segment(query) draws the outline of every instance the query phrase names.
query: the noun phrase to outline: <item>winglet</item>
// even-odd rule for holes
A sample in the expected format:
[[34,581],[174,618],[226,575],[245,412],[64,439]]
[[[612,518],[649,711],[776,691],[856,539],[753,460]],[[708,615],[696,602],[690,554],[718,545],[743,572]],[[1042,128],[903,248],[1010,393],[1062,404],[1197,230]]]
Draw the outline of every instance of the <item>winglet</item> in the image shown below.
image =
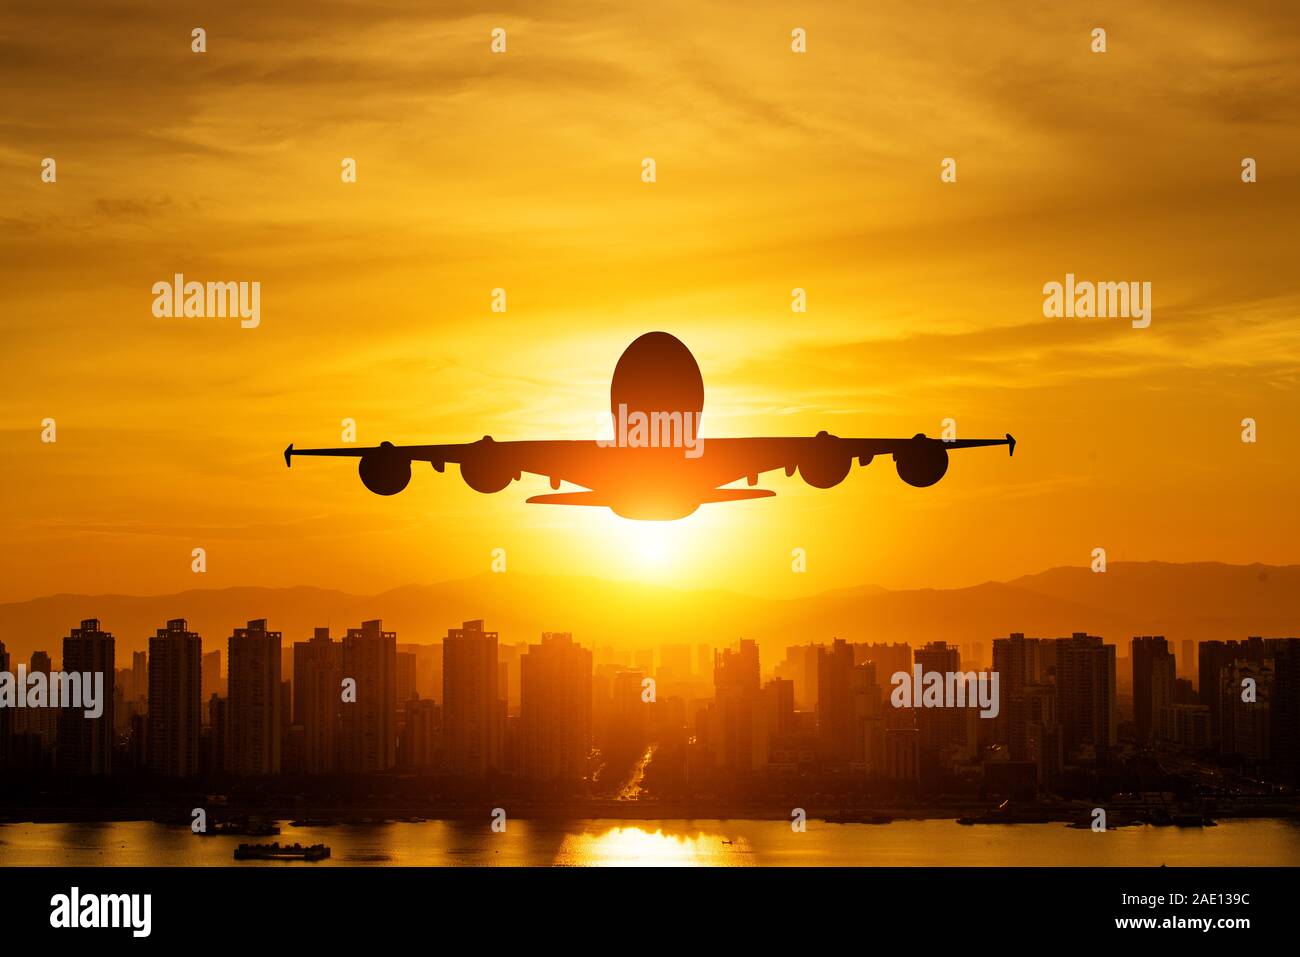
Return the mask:
[[287,467],[291,466],[291,455],[293,454],[294,448],[291,442],[284,452],[284,458]]
[[1009,447],[1009,456],[1013,456],[1016,444],[1015,438],[1008,432],[1006,436],[1007,443]]

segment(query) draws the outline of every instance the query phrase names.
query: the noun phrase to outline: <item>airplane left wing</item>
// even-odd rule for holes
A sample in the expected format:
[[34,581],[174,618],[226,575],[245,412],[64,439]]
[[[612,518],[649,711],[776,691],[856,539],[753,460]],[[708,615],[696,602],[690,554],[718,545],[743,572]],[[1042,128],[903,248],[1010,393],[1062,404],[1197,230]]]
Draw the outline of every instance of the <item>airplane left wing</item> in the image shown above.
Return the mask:
[[946,473],[949,450],[1005,445],[1013,455],[1016,441],[1009,433],[1000,439],[937,439],[918,434],[910,438],[843,438],[822,432],[813,437],[770,437],[704,440],[705,459],[709,460],[710,479],[720,486],[746,478],[752,486],[760,473],[783,468],[788,477],[797,470],[805,481],[817,488],[829,488],[845,480],[854,463],[867,466],[877,455],[891,454],[902,480],[919,488],[933,485]]
[[601,448],[596,441],[540,441],[496,442],[489,435],[478,441],[469,443],[425,445],[395,445],[386,441],[378,446],[310,449],[297,449],[291,444],[284,451],[285,465],[290,466],[294,456],[358,457],[360,477],[368,489],[378,494],[391,495],[402,491],[410,481],[412,461],[429,462],[437,472],[442,472],[448,462],[459,464],[462,476],[471,489],[487,493],[500,491],[526,472],[547,477],[556,490],[563,480],[591,488],[612,465],[608,456],[593,455]]

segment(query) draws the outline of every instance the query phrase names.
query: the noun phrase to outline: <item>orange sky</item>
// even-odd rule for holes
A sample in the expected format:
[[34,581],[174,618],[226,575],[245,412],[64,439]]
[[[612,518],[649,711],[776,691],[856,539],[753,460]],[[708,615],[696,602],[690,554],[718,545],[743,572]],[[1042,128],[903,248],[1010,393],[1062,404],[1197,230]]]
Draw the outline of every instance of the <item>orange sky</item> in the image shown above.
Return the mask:
[[[1185,2],[1072,4],[752,3],[728,12],[691,3],[499,2],[488,15],[475,3],[231,3],[107,5],[10,3],[0,13],[0,285],[4,298],[0,601],[62,591],[160,593],[198,586],[319,584],[361,592],[486,572],[493,547],[506,548],[509,571],[591,574],[786,595],[850,585],[952,586],[1086,561],[1099,545],[1114,559],[1300,562],[1296,491],[1300,333],[1295,286],[1300,131],[1300,15],[1279,4]],[[958,452],[939,486],[910,489],[883,459],[826,493],[776,473],[772,500],[711,506],[670,527],[627,522],[602,511],[524,505],[546,482],[534,477],[489,497],[418,465],[409,490],[389,500],[364,491],[349,461],[281,462],[284,445],[338,445],[340,419],[356,418],[360,443],[591,437],[620,350],[650,328],[674,332],[696,352],[706,381],[705,435],[935,435],[950,416],[963,437],[1017,435],[1019,450]],[[1042,287],[1072,271],[1082,279],[1152,282],[1153,324],[1043,318]],[[197,280],[259,280],[262,321],[155,319],[150,287],[178,272]],[[1258,159],[1259,183],[1239,181],[1243,156]],[[808,289],[808,313],[790,313],[791,288]],[[340,183],[341,158],[357,158],[358,183]],[[1092,27],[1108,29],[1108,53],[1089,51]],[[192,27],[208,30],[208,53],[190,53]],[[791,28],[807,29],[808,53],[790,53]],[[1240,442],[1244,416],[1259,421],[1259,443]],[[208,573],[190,573],[193,547],[208,549]],[[488,311],[493,287],[507,289],[508,313]],[[491,54],[489,32],[505,27],[509,52]],[[640,182],[642,157],[657,160],[658,183]],[[939,181],[944,156],[957,158],[957,183]],[[57,419],[58,443],[40,443],[43,418]],[[808,551],[807,574],[790,572],[793,547]],[[58,183],[41,183],[40,163],[56,158]]]

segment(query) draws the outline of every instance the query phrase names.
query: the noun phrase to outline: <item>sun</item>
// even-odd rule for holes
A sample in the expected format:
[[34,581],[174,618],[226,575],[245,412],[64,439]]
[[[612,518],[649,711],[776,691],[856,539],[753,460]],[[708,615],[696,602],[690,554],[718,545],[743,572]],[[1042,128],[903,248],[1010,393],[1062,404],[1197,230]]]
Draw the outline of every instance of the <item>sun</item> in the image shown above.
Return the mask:
[[640,565],[648,569],[663,569],[670,565],[674,556],[678,537],[674,522],[637,521],[628,523],[631,527],[627,530],[630,550]]

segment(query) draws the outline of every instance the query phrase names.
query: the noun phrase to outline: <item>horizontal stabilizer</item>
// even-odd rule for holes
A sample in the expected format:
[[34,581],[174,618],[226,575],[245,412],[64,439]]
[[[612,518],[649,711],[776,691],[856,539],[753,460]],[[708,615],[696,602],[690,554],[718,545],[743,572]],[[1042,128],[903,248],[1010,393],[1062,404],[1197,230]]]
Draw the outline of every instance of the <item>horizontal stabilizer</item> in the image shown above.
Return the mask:
[[583,506],[610,506],[609,500],[598,492],[590,491],[534,495],[525,501],[529,504],[549,504]]
[[[618,510],[619,506],[629,504],[625,502],[614,502],[606,494],[596,491],[579,491],[581,492],[551,493],[532,496],[526,500],[528,504],[553,504],[558,505],[608,507]],[[766,489],[744,488],[736,489],[726,488],[701,491],[697,499],[692,497],[692,504],[699,505],[713,503],[746,500],[775,496],[775,492]]]
[[700,499],[700,504],[747,500],[774,496],[775,492],[767,489],[747,488],[738,489],[726,488],[719,488],[703,494]]

